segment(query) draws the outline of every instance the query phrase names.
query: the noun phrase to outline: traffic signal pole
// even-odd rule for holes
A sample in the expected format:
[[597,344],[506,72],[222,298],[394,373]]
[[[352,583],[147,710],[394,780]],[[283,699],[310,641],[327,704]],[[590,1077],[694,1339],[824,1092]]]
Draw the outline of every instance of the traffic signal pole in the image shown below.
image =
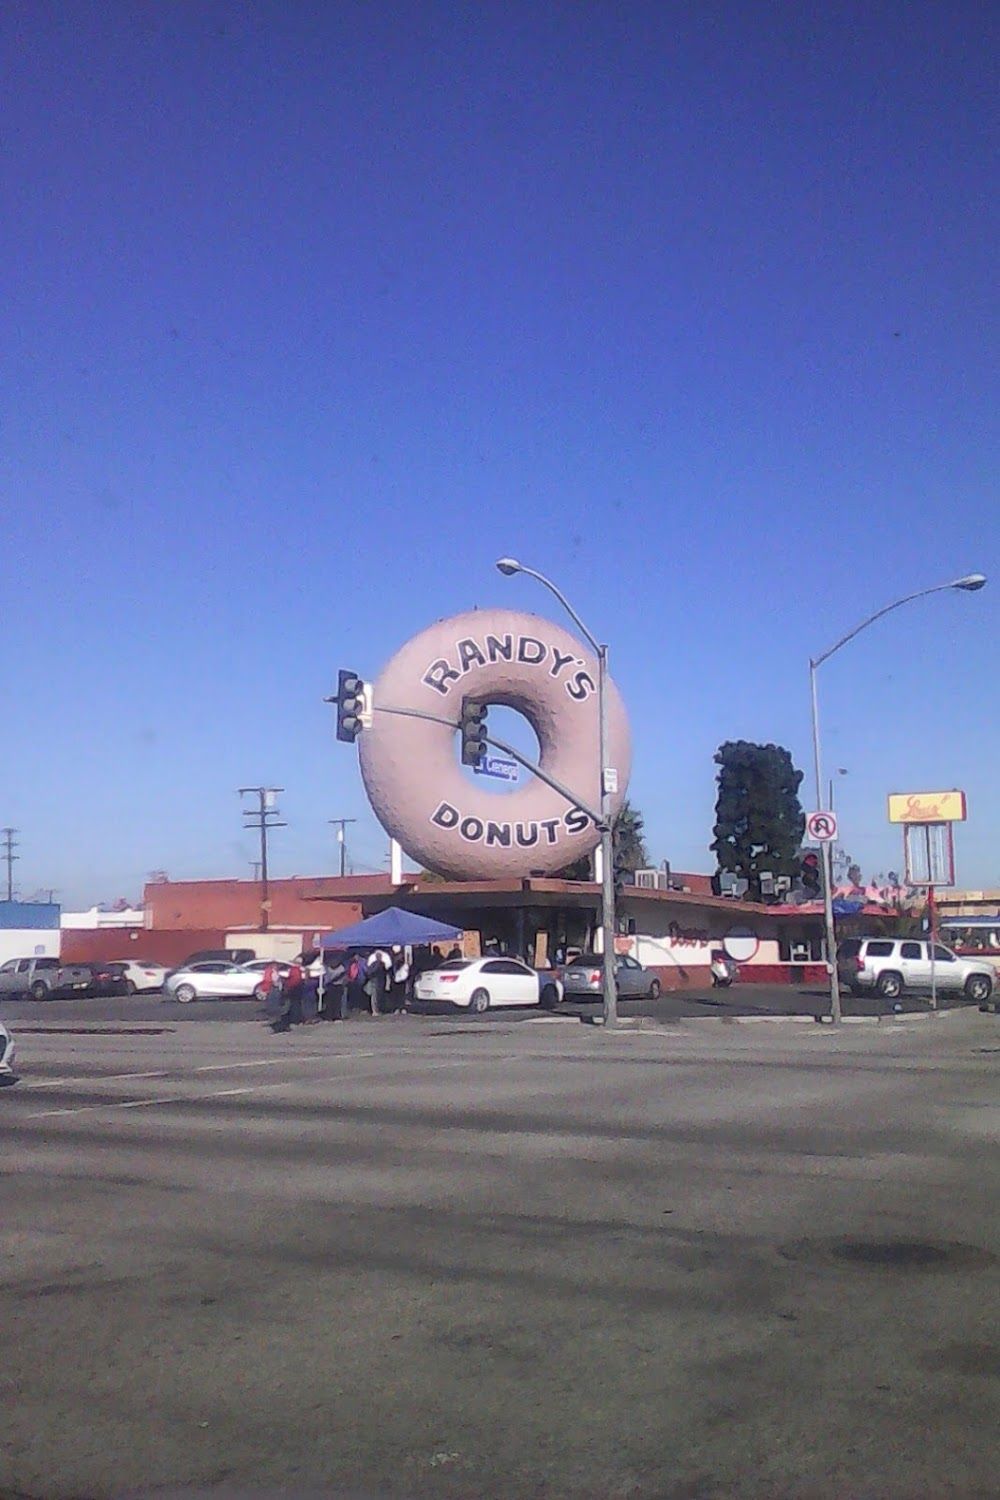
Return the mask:
[[[823,891],[827,958],[829,977],[831,1019],[834,1025],[839,1025],[842,1019],[841,998],[837,965],[836,944],[833,907],[832,853],[831,841],[822,841],[820,849]],[[810,677],[814,762],[816,785],[817,810],[823,810],[817,686],[817,662],[810,658]]]

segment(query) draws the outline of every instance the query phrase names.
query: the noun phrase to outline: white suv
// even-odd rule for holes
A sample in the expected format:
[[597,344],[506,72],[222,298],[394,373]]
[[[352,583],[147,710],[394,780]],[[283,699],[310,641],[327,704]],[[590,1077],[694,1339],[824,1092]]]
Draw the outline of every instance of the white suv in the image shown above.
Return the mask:
[[[896,999],[904,989],[929,992],[931,988],[931,944],[925,940],[892,938],[862,938],[843,941],[838,948],[838,971],[841,982],[846,984],[854,995],[873,990],[886,999]],[[941,944],[934,944],[934,979],[936,988],[943,992],[964,992],[968,999],[981,1004],[989,1001],[997,980],[997,972],[991,963],[961,958]]]

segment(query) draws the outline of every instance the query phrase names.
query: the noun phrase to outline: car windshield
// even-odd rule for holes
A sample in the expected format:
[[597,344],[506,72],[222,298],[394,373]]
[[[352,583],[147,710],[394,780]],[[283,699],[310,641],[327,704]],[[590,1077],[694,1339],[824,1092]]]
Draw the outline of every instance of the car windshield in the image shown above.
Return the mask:
[[603,962],[603,955],[591,954],[584,954],[572,960],[571,967],[585,967],[589,968],[602,966]]
[[438,965],[436,972],[452,971],[456,971],[464,969],[470,966],[470,960],[453,960]]

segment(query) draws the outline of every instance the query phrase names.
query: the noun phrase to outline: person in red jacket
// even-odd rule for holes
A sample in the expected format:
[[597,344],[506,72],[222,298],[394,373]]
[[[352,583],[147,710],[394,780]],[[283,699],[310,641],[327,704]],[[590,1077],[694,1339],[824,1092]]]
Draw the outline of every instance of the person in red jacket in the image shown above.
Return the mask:
[[260,983],[260,990],[262,994],[265,1012],[273,1025],[281,1019],[282,1007],[282,980],[279,966],[273,960],[264,969]]
[[298,962],[294,962],[289,968],[283,980],[283,989],[288,1001],[287,1014],[286,1018],[288,1026],[301,1023],[304,1019],[302,1006],[304,985],[304,971]]

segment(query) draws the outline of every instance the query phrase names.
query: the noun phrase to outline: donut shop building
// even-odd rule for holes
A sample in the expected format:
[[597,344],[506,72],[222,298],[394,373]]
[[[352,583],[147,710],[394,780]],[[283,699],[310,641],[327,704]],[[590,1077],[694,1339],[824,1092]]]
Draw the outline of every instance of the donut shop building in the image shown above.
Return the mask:
[[[308,949],[322,933],[336,930],[395,904],[462,928],[464,953],[474,956],[493,943],[544,967],[561,947],[586,951],[600,947],[600,888],[595,884],[539,877],[516,881],[443,882],[409,875],[394,883],[388,875],[300,877],[270,881],[266,932],[261,925],[261,887],[253,880],[159,881],[145,886],[142,926],[126,932],[63,932],[64,959],[123,958],[131,952],[173,964],[200,949],[250,947],[262,954],[278,950],[276,942]],[[744,981],[801,983],[822,980],[822,916],[817,911],[759,905],[712,895],[710,878],[699,874],[675,877],[676,890],[627,887],[620,900],[618,948],[656,972],[664,988],[704,987],[709,981],[710,952],[721,947],[739,962]]]

